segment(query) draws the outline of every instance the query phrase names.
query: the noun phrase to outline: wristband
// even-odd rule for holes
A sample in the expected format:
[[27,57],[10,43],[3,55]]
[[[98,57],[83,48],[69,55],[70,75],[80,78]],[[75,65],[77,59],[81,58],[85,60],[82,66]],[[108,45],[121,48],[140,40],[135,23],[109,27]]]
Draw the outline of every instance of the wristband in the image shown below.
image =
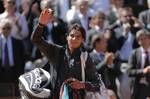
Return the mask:
[[41,28],[46,27],[42,24],[40,23],[37,25]]

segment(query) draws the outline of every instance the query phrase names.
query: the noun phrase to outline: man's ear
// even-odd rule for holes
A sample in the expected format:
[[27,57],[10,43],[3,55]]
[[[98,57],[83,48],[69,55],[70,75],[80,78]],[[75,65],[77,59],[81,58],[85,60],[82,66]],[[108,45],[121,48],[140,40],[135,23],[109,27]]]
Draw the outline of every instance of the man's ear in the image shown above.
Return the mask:
[[68,41],[68,36],[66,36],[66,40]]

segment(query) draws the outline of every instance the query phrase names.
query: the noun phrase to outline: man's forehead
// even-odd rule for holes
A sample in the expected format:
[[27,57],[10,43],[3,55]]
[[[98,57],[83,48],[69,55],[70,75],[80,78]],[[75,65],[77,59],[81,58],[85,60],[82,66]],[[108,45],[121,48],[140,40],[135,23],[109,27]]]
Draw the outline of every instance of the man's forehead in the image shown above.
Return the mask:
[[70,34],[79,35],[81,35],[81,32],[77,30],[72,30]]
[[16,0],[4,0],[8,3],[16,3]]

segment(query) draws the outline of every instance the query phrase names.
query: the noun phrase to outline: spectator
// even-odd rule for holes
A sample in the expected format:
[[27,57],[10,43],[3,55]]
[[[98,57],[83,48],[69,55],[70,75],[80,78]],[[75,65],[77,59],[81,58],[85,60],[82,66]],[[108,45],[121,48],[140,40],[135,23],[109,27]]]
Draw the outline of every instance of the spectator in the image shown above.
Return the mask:
[[109,22],[109,24],[113,24],[119,17],[119,9],[123,7],[124,5],[124,0],[111,0],[111,3],[110,10],[107,15],[107,18]]
[[88,47],[91,47],[91,40],[93,36],[93,35],[97,34],[101,34],[105,33],[105,30],[108,24],[107,23],[106,17],[104,13],[99,11],[100,12],[96,12],[92,17],[91,20],[91,29],[89,29],[86,35],[87,39],[86,42]]
[[[150,0],[147,0],[147,1],[148,9],[143,11],[139,13],[139,20],[144,23],[144,27],[150,31],[150,18],[149,20],[150,14],[149,10],[150,8]],[[146,1],[146,0],[145,0],[145,1]]]
[[[130,99],[131,96],[130,81],[126,72],[124,72],[125,70],[122,71],[122,67],[127,66],[126,69],[128,69],[128,59],[130,54],[133,49],[137,47],[136,41],[135,38],[135,33],[136,35],[135,31],[137,31],[137,30],[142,27],[140,27],[141,25],[139,21],[138,22],[137,18],[133,17],[132,9],[128,7],[123,7],[125,8],[121,8],[119,14],[119,18],[116,22],[114,26],[115,27],[111,29],[113,30],[115,34],[114,34],[117,39],[118,45],[118,49],[116,53],[116,57],[118,61],[118,64],[121,64],[116,66],[119,66],[120,70],[123,73],[119,76],[118,80],[119,78],[120,88],[118,85],[118,89],[120,94],[121,99]],[[138,29],[137,28],[136,26],[138,26]],[[125,64],[127,65],[124,65]]]
[[[2,50],[0,51],[2,51],[0,55],[1,55],[0,58],[0,82],[7,83],[13,83],[15,86],[15,93],[16,93],[15,95],[19,96],[18,85],[18,80],[17,80],[20,75],[23,74],[24,68],[24,50],[23,41],[21,40],[15,39],[17,38],[12,37],[11,33],[12,25],[10,20],[8,19],[2,19],[0,22],[1,22],[0,27],[1,30],[0,35],[0,47]],[[18,54],[18,52],[20,52],[21,50],[21,53]]]
[[150,54],[150,34],[146,29],[142,29],[137,32],[136,37],[140,46],[139,48],[135,49],[131,55],[130,59],[129,60],[129,64],[130,68],[128,72],[130,77],[133,77],[135,79],[132,88],[133,86],[133,90],[132,99],[147,99],[147,97],[150,97],[150,68],[149,56]]
[[114,32],[109,28],[106,28],[106,30],[104,34],[108,41],[108,47],[107,48],[108,52],[111,52],[116,53],[116,52],[118,49],[118,43],[119,43],[116,37],[115,36],[114,34],[113,36]]
[[4,4],[5,10],[1,15],[0,13],[0,20],[2,20],[4,18],[8,18],[13,22],[11,22],[13,27],[12,28],[12,33],[11,35],[15,38],[21,40],[25,39],[28,35],[28,29],[27,22],[25,18],[26,17],[20,14],[21,13],[16,12],[16,4],[15,0],[4,0]]
[[116,68],[114,58],[115,60],[114,55],[114,54],[110,52],[107,52],[107,40],[105,36],[101,34],[102,35],[97,35],[99,34],[95,35],[94,35],[92,39],[93,50],[90,54],[98,72],[98,73],[102,75],[102,78],[106,87],[107,88],[114,91],[117,97],[117,87],[115,81],[118,75],[118,72]]
[[94,14],[94,11],[90,8],[88,4],[89,4],[89,1],[87,0],[77,0],[70,10],[68,10],[66,17],[67,22],[70,24],[70,23],[74,23],[78,22],[79,23],[83,26],[86,31],[89,31],[87,30],[91,27],[89,25],[91,16]]

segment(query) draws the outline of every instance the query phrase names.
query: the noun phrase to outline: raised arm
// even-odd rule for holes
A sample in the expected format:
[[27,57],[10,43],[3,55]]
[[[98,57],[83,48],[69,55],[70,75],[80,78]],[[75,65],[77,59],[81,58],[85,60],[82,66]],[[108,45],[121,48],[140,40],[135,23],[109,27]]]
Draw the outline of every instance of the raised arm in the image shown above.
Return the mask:
[[43,36],[44,27],[48,25],[47,24],[50,22],[52,22],[53,18],[53,10],[49,9],[44,9],[41,13],[40,18],[39,16],[39,21],[38,25],[34,31],[33,32],[31,36],[31,40],[45,56],[47,56],[50,61],[51,61],[57,57],[56,53],[57,54],[60,52],[58,52],[60,48],[61,47],[55,44],[48,43],[43,39],[42,34]]

